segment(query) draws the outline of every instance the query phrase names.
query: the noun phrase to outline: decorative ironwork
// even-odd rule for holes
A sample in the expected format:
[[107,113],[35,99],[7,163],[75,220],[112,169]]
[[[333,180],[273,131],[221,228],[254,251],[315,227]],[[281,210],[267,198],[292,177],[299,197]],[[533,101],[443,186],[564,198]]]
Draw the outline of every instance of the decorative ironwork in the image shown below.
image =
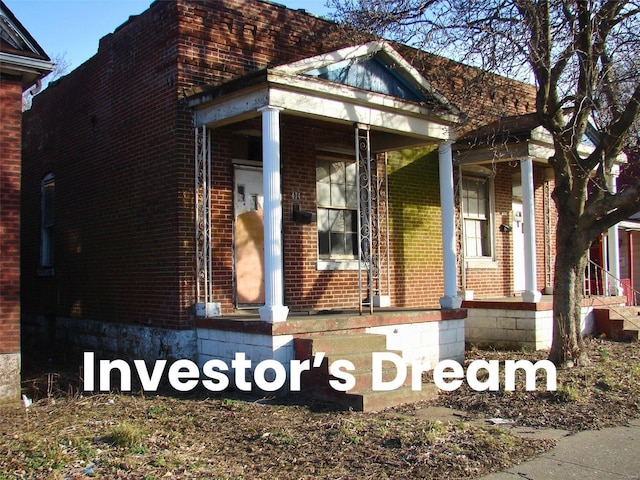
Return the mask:
[[196,254],[196,303],[207,303],[212,301],[212,283],[211,279],[212,271],[211,238],[211,230],[210,226],[211,216],[211,198],[210,194],[211,176],[211,144],[210,133],[205,125],[195,129],[195,208]]
[[[389,230],[388,207],[388,189],[386,155],[380,163],[376,157],[371,155],[370,142],[370,132],[368,126],[356,126],[356,146],[358,170],[358,258],[359,262],[358,269],[359,309],[362,314],[364,304],[369,306],[369,312],[373,314],[374,298],[390,294]],[[362,275],[366,270],[366,280]]]

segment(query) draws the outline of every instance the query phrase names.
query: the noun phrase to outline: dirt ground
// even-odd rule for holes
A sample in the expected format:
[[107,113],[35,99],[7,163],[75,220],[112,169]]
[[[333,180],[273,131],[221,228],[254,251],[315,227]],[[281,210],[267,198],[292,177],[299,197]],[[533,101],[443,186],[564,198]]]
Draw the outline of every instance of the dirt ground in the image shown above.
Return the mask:
[[[217,479],[362,479],[374,478],[433,479],[473,478],[517,464],[552,448],[558,435],[624,423],[640,416],[640,344],[593,339],[588,342],[590,366],[558,371],[558,391],[549,392],[540,378],[538,391],[526,392],[520,382],[514,392],[475,392],[466,385],[450,393],[441,393],[436,400],[370,413],[336,411],[323,404],[306,405],[274,399],[196,394],[186,397],[107,394],[81,396],[71,367],[51,364],[43,375],[42,365],[26,372],[25,391],[36,400],[30,407],[0,407],[0,478],[72,479],[91,478],[118,479],[202,478]],[[474,349],[467,352],[467,362],[479,359],[492,360],[543,359],[546,353],[500,352]]]

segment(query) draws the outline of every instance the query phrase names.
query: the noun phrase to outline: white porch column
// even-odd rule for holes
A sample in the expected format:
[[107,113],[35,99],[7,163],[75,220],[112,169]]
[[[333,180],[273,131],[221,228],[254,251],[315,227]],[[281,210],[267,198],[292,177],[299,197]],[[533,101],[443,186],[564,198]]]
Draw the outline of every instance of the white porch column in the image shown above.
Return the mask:
[[280,140],[279,117],[280,108],[268,106],[259,110],[262,114],[263,175],[264,213],[264,249],[265,305],[259,309],[260,316],[262,320],[270,323],[286,321],[290,309],[283,305],[283,265],[282,216],[280,163]]
[[541,298],[541,294],[537,289],[536,245],[535,218],[534,183],[533,176],[533,161],[531,157],[526,157],[521,159],[521,177],[523,200],[524,257],[525,273],[525,290],[522,294],[523,301],[528,302],[539,302]]
[[[609,294],[613,296],[618,295],[623,295],[623,290],[620,284],[620,265],[619,242],[619,236],[618,223],[608,229],[607,254],[607,270],[610,275],[608,275]],[[619,174],[619,166],[615,164],[606,175],[607,187],[610,193],[615,194],[617,191],[617,178]]]
[[444,142],[439,145],[438,151],[439,157],[439,171],[440,193],[442,225],[443,261],[444,271],[444,296],[440,298],[440,304],[442,309],[453,309],[460,308],[462,302],[461,298],[457,296],[457,263],[455,229],[455,217],[453,171],[451,142]]

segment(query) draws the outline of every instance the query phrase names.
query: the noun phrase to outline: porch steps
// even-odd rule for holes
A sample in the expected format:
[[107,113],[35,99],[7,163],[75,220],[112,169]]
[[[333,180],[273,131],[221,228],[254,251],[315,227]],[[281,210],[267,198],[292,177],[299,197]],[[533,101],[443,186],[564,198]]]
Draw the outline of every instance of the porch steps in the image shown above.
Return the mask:
[[[376,411],[391,407],[435,398],[438,390],[435,385],[422,384],[422,388],[419,392],[411,390],[411,367],[407,366],[407,374],[404,384],[397,389],[386,391],[372,391],[373,370],[372,353],[377,352],[387,352],[385,335],[347,332],[341,334],[321,334],[294,338],[295,357],[299,360],[310,359],[312,366],[315,355],[325,353],[321,366],[303,374],[301,378],[302,394],[308,397],[337,404],[344,408],[350,408],[357,411]],[[329,367],[335,360],[350,360],[354,365],[356,370],[347,372],[355,377],[355,386],[346,393],[333,389],[329,382],[337,379],[329,373]],[[380,377],[385,383],[396,378],[396,367],[389,362],[384,362]],[[393,351],[397,354],[401,356],[401,352]]]
[[594,308],[594,315],[596,326],[596,335],[604,335],[608,338],[618,341],[638,341],[640,338],[640,307],[634,306],[609,306],[611,307]]

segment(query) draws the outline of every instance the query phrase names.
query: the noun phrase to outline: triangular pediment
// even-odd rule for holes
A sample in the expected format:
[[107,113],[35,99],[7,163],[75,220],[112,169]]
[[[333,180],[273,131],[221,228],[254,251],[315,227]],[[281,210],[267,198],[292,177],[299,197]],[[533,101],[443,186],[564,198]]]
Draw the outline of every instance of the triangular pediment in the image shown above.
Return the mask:
[[38,57],[44,60],[51,60],[44,51],[6,6],[3,2],[0,2],[0,39],[3,46],[2,51],[25,55],[31,57]]
[[23,88],[26,88],[51,71],[54,66],[49,57],[3,2],[0,0],[0,70],[5,73],[22,77]]
[[277,67],[273,69],[290,75],[301,75],[309,78],[313,78],[339,85],[379,94],[391,96],[401,100],[442,107],[450,111],[455,110],[445,97],[434,90],[429,81],[425,78],[387,42],[377,41],[320,55]]

